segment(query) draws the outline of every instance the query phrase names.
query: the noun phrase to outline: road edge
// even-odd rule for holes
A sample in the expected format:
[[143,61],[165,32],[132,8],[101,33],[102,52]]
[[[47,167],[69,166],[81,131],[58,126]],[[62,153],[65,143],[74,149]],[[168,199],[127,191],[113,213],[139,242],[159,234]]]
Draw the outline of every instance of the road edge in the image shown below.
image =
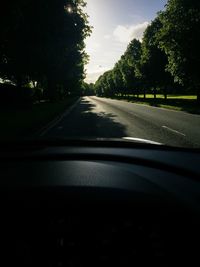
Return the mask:
[[81,100],[81,97],[79,97],[77,101],[72,105],[64,111],[65,112],[59,115],[51,121],[46,125],[39,130],[35,135],[38,136],[42,137],[43,136],[57,124],[65,117],[68,116]]

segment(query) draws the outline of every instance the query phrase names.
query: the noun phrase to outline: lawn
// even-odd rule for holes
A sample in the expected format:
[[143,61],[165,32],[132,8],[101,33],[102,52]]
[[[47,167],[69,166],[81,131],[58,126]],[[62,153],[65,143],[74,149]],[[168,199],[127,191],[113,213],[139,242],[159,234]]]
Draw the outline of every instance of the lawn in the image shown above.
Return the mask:
[[79,98],[76,97],[71,97],[56,103],[39,103],[34,105],[28,109],[20,110],[4,108],[0,110],[0,137],[5,139],[25,137],[31,136],[63,112],[70,106]]

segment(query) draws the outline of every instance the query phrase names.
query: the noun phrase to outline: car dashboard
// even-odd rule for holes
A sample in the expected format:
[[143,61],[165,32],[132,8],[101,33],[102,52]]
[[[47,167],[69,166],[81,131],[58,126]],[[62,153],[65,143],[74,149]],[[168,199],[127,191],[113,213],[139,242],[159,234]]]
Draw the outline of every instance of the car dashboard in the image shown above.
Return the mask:
[[1,266],[69,266],[177,266],[183,264],[192,266],[198,264],[199,243],[199,232],[200,192],[199,179],[200,175],[199,160],[199,152],[184,150],[165,148],[161,146],[136,146],[124,143],[100,142],[77,143],[72,142],[66,145],[45,144],[11,147],[3,147],[0,154],[1,161],[0,166],[1,226]]

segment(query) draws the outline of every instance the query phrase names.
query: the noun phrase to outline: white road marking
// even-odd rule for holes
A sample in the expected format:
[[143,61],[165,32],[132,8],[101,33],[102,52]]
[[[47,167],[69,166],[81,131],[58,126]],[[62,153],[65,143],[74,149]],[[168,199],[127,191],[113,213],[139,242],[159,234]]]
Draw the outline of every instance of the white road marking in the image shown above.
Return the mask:
[[185,134],[173,129],[166,126],[162,126],[162,128],[163,128],[174,133],[184,136],[187,136]]

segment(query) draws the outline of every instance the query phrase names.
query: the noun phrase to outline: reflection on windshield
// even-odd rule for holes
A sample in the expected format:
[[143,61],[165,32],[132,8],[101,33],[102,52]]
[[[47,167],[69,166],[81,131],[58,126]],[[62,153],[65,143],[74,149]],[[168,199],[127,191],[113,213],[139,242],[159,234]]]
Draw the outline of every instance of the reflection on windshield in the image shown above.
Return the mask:
[[199,68],[200,56],[199,52],[200,42],[200,5],[197,1],[161,0],[155,0],[150,6],[148,0],[140,1],[136,0],[132,1],[64,0],[30,0],[27,5],[25,0],[12,0],[4,2],[0,19],[0,140],[32,138],[59,139],[112,138],[138,142],[148,142],[172,146],[196,148],[200,147],[200,77]]

